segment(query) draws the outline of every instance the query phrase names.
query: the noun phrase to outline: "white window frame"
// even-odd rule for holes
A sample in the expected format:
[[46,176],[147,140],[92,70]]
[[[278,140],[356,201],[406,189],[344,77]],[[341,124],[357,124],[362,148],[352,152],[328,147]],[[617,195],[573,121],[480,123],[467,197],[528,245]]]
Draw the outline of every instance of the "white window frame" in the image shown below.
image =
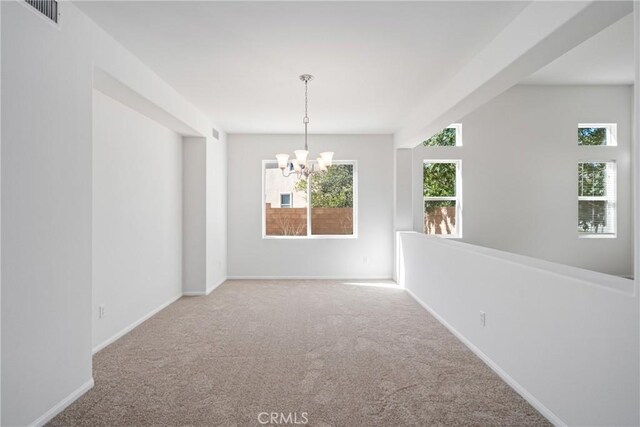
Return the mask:
[[462,136],[462,124],[460,123],[454,123],[450,125],[446,128],[455,129],[456,141],[455,147],[460,147],[463,145]]
[[[610,186],[612,193],[605,196],[578,196],[578,201],[605,201],[613,205],[613,233],[606,233],[578,232],[578,238],[617,238],[618,213],[617,204],[617,165],[615,160],[580,160],[577,164],[586,163],[605,163],[607,172],[607,188],[609,180],[613,180],[613,185]],[[578,187],[578,183],[576,180],[576,187]],[[576,213],[578,213],[578,209],[576,209]]]
[[594,146],[580,145],[578,139],[578,147],[606,147],[617,146],[617,123],[578,123],[578,129],[589,128],[604,128],[606,131],[606,145]]
[[[348,164],[353,166],[353,234],[349,235],[313,235],[311,227],[311,185],[307,186],[307,236],[288,236],[266,235],[266,210],[265,205],[266,201],[265,186],[266,165],[277,165],[277,161],[273,160],[263,160],[262,165],[262,238],[268,240],[268,239],[285,240],[289,239],[294,240],[308,239],[312,240],[317,239],[342,239],[346,240],[358,238],[358,164],[357,160],[333,160],[332,165]],[[309,164],[313,164],[317,169],[316,161],[310,161]]]
[[[462,159],[423,159],[423,175],[424,173],[424,165],[428,163],[452,163],[456,164],[456,197],[431,197],[423,196],[422,210],[423,220],[423,228],[424,226],[425,202],[430,201],[456,201],[456,234],[446,235],[448,234],[432,235],[437,237],[453,239],[461,239],[463,236],[463,222],[462,218],[463,214],[462,179]],[[424,186],[424,175],[421,181]],[[421,192],[424,194],[424,187]]]
[[[284,208],[282,207],[288,208],[292,208],[293,206],[293,193],[291,192],[280,192],[279,196],[280,198],[279,203],[280,201],[280,208]],[[284,195],[288,195],[289,197],[289,203],[283,206],[282,200],[282,196]]]

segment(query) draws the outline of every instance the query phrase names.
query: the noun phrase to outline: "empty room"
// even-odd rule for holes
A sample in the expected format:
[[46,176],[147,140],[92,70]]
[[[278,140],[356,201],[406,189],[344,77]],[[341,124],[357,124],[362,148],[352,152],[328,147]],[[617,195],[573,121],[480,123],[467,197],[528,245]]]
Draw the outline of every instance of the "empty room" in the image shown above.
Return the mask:
[[637,277],[640,264],[640,1],[178,1],[0,0],[0,423],[1,427],[142,426],[313,426],[317,427],[458,426],[640,426],[640,301]]

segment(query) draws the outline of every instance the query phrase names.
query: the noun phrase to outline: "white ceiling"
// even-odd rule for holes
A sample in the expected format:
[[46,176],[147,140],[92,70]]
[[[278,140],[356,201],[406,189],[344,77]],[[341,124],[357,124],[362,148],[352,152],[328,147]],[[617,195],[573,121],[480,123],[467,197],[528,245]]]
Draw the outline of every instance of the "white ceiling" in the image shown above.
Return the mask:
[[250,2],[128,2],[75,2],[93,19],[227,132],[299,133],[302,129],[303,101],[303,85],[298,79],[298,74],[311,73],[317,77],[309,85],[310,133],[391,133],[397,129],[403,117],[465,64],[526,6],[528,2]]
[[617,22],[590,38],[523,81],[526,84],[633,84],[634,80],[633,24],[633,15],[629,14]]

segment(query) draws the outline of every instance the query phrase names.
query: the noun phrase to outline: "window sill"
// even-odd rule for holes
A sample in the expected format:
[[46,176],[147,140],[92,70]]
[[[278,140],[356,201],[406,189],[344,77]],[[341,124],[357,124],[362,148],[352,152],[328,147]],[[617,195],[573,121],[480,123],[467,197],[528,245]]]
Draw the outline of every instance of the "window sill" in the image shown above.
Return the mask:
[[439,238],[448,239],[462,239],[462,236],[460,235],[450,235],[434,234],[430,234],[422,233],[426,236]]
[[605,233],[599,234],[601,233],[595,234],[596,233],[592,234],[586,234],[582,235],[580,234],[579,233],[578,238],[583,239],[613,239],[617,238],[617,234],[603,234]]
[[262,238],[264,240],[324,240],[322,239],[330,240],[351,240],[359,238],[357,235],[322,235],[300,236],[269,236],[263,235]]

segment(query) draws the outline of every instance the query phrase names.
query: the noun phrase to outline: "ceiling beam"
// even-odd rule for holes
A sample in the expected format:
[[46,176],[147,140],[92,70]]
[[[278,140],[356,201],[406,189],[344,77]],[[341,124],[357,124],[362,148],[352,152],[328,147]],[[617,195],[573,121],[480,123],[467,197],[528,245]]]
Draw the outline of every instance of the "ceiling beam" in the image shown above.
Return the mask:
[[409,114],[407,119],[394,135],[395,148],[412,148],[450,124],[460,119],[589,38],[633,11],[633,1],[603,1],[557,2],[537,1],[530,4],[469,62],[433,95],[425,97],[422,103]]

